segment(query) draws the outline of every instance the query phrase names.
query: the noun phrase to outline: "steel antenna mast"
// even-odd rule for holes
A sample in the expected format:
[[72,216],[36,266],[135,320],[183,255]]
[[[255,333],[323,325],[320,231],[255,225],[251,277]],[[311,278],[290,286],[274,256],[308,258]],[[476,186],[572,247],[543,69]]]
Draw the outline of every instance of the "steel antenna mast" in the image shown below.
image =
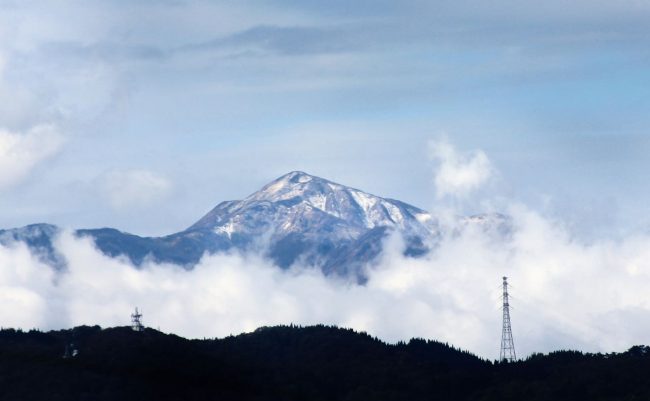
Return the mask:
[[507,277],[503,276],[503,293],[502,297],[503,301],[502,311],[503,309],[503,319],[502,334],[500,356],[501,361],[513,362],[516,361],[516,356],[514,343],[513,339],[509,308],[509,298]]
[[142,315],[138,310],[137,306],[135,309],[135,313],[131,314],[132,324],[131,328],[135,331],[141,332],[144,331],[144,327],[141,321]]

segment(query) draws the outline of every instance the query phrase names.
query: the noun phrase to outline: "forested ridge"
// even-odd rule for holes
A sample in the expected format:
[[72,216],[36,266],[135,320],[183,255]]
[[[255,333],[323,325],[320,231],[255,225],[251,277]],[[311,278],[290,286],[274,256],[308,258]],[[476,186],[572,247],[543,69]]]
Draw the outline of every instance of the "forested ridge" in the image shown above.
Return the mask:
[[636,346],[623,353],[609,354],[586,354],[574,351],[560,351],[545,355],[537,354],[517,363],[497,363],[485,360],[440,342],[415,339],[407,343],[387,344],[366,334],[328,326],[297,327],[293,326],[263,327],[251,333],[219,339],[190,340],[149,329],[138,333],[127,327],[108,328],[82,326],[68,330],[47,332],[6,329],[0,331],[0,400],[327,400],[650,400],[650,347]]

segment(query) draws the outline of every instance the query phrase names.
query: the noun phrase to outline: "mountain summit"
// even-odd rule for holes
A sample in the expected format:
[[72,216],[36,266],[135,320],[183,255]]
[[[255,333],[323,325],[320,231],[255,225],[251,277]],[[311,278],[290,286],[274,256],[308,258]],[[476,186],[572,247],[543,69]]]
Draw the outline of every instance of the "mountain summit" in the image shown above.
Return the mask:
[[[362,260],[356,260],[354,264],[374,258],[380,251],[380,242],[387,231],[396,229],[420,248],[424,239],[433,236],[437,231],[435,220],[425,211],[398,201],[383,198],[295,170],[275,180],[241,201],[228,201],[220,204],[186,231],[191,232],[206,232],[226,238],[238,247],[251,246],[257,239],[269,237],[268,254],[280,267],[288,267],[300,259],[303,263],[321,265],[327,272],[349,270],[348,261],[340,255],[350,254],[361,247],[372,248],[367,250]],[[357,251],[357,258],[362,257]]]
[[[137,266],[147,259],[159,262],[171,262],[191,268],[204,254],[236,250],[243,252],[262,252],[280,267],[285,268],[297,263],[320,267],[326,274],[355,275],[362,279],[363,265],[375,261],[381,252],[383,240],[390,232],[397,232],[405,239],[405,255],[416,256],[426,253],[441,235],[438,221],[426,211],[399,201],[380,197],[299,171],[293,171],[271,182],[258,191],[241,200],[222,202],[186,230],[163,237],[141,237],[109,228],[77,230],[75,235],[91,237],[101,251],[110,256],[125,255]],[[12,241],[23,241],[41,254],[48,263],[59,266],[65,263],[52,247],[52,238],[59,230],[51,225],[33,225],[26,228],[0,230],[0,244]],[[485,223],[493,220],[482,217],[464,218],[463,224]],[[494,224],[502,223],[500,217]]]
[[283,220],[283,224],[275,229],[284,232],[310,228],[311,223],[319,219],[328,219],[332,225],[341,225],[342,233],[347,239],[355,238],[360,232],[378,227],[386,226],[397,227],[404,230],[413,229],[413,219],[419,223],[417,229],[425,228],[423,224],[431,220],[431,216],[427,212],[401,202],[382,198],[317,177],[298,171],[294,171],[283,176],[268,184],[242,201],[223,202],[189,229],[194,229],[210,227],[225,233],[231,233],[237,229],[245,229],[248,220],[241,217],[272,209],[280,214],[274,216],[276,221]]

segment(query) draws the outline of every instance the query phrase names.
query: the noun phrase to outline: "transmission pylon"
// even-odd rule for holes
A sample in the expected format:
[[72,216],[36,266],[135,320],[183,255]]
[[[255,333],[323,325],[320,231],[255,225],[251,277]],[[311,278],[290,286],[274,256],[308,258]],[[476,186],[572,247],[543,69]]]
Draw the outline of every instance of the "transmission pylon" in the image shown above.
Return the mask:
[[513,362],[516,361],[516,356],[514,342],[513,340],[511,323],[509,309],[509,299],[507,277],[503,276],[503,293],[502,297],[503,301],[502,311],[503,309],[503,319],[502,334],[500,356],[501,361]]
[[137,306],[135,309],[135,313],[131,314],[132,329],[135,331],[140,332],[144,331],[144,327],[141,321],[142,315],[138,310]]

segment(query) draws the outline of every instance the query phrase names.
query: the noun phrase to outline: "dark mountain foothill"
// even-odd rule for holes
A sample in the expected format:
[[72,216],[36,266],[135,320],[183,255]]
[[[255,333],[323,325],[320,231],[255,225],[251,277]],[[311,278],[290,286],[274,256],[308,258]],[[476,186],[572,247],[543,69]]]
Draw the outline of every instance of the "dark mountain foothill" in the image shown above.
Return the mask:
[[82,326],[69,330],[46,332],[24,332],[7,329],[0,330],[0,400],[60,401],[81,400],[187,400],[299,400],[358,401],[405,400],[506,400],[650,400],[650,348],[638,345],[620,354],[584,354],[573,351],[560,351],[546,355],[536,354],[523,361],[512,363],[493,363],[439,342],[414,339],[406,343],[387,344],[366,334],[328,326],[297,327],[293,326],[265,327],[251,333],[219,339],[190,340],[149,329],[139,333],[127,327],[107,328]]

